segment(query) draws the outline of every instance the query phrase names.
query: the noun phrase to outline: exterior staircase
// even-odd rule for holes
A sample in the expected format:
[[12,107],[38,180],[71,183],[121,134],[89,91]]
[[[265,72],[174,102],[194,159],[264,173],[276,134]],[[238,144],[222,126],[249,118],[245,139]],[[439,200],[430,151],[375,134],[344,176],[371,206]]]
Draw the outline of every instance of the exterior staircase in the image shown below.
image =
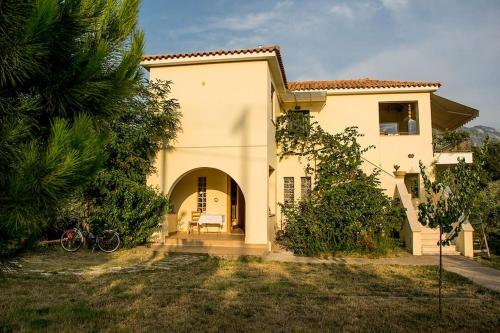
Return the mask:
[[[402,238],[410,252],[415,255],[439,255],[439,247],[438,243],[439,237],[439,230],[422,226],[418,220],[417,209],[412,201],[411,195],[409,194],[403,179],[396,177],[396,193],[406,211],[407,219],[402,231]],[[472,227],[468,224],[463,226],[463,230],[455,241],[456,243],[449,246],[443,246],[442,251],[443,255],[459,255],[464,253],[468,256],[471,256],[472,240]]]
[[[421,232],[422,255],[439,255],[439,248],[438,244],[439,236],[439,230],[435,230],[425,227],[424,226]],[[448,246],[443,246],[442,251],[443,255],[460,255],[460,252],[457,251],[455,244]]]
[[219,234],[215,233],[205,234],[203,233],[199,234],[193,233],[191,234],[179,232],[165,237],[163,242],[159,243],[156,245],[166,249],[170,252],[197,253],[206,253],[214,255],[222,255],[243,256],[248,255],[261,256],[269,252],[267,245],[254,245],[245,243],[243,234]]

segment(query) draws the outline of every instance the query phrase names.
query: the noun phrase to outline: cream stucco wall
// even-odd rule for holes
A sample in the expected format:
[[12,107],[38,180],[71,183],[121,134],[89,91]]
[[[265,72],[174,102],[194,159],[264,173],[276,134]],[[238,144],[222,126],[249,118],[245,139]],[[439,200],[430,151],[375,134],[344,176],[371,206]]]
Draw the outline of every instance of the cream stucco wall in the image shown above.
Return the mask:
[[[267,244],[274,239],[276,229],[280,228],[281,218],[277,204],[283,202],[283,177],[295,177],[295,199],[301,199],[301,178],[304,174],[303,166],[296,157],[278,160],[275,139],[275,118],[283,111],[298,107],[302,110],[309,110],[314,118],[327,132],[334,133],[342,131],[347,127],[356,126],[364,136],[358,140],[363,147],[374,145],[364,156],[367,160],[362,167],[369,173],[376,167],[384,171],[380,175],[381,185],[391,197],[395,193],[396,181],[392,173],[394,164],[400,165],[400,170],[409,173],[418,173],[420,160],[429,167],[433,162],[430,89],[413,92],[402,89],[350,92],[328,91],[325,102],[282,102],[283,83],[266,59],[226,59],[222,62],[211,62],[208,58],[197,64],[194,60],[167,60],[163,63],[156,63],[149,68],[151,80],[160,79],[173,81],[171,96],[179,101],[180,106],[182,129],[173,145],[173,149],[160,151],[156,159],[157,172],[149,177],[148,182],[170,196],[179,222],[179,230],[185,230],[186,224],[196,206],[197,178],[203,175],[207,176],[207,213],[224,214],[227,222],[227,198],[228,176],[235,180],[245,197],[245,242],[251,244]],[[419,135],[381,136],[379,130],[379,106],[380,102],[409,102],[418,104]]]
[[[332,95],[328,95],[325,103],[285,103],[281,106],[282,110],[288,110],[300,106],[301,110],[309,110],[312,117],[327,131],[331,133],[338,133],[351,126],[357,126],[359,133],[365,135],[358,140],[362,147],[373,145],[376,147],[365,153],[364,157],[367,161],[362,166],[368,172],[372,171],[375,166],[383,170],[380,174],[381,186],[389,196],[393,196],[396,184],[393,174],[395,164],[401,165],[400,171],[405,171],[409,173],[419,173],[419,160],[423,161],[425,165],[430,166],[433,162],[430,96],[429,91],[420,93],[384,93]],[[417,102],[419,115],[419,135],[384,136],[379,133],[379,102]],[[295,198],[300,199],[300,177],[304,176],[303,165],[299,163],[297,158],[287,158],[278,162],[277,182],[278,186],[278,202],[283,203],[283,177],[295,177]],[[412,153],[414,158],[408,157]],[[282,217],[278,216],[278,223]]]
[[270,102],[270,85],[268,65],[266,61],[247,61],[243,62],[233,62],[168,66],[154,67],[150,68],[150,79],[172,80],[172,97],[176,98],[180,104],[182,130],[179,134],[172,150],[164,150],[158,154],[156,164],[158,172],[149,177],[148,183],[159,187],[163,192],[170,194],[180,179],[191,171],[198,168],[214,168],[222,171],[234,179],[240,187],[245,197],[245,242],[252,244],[267,244],[272,237],[268,232],[268,200],[269,140],[270,130],[268,124]]
[[[400,165],[400,170],[408,172],[419,172],[419,160],[423,160],[424,164],[429,165],[433,162],[430,93],[401,93],[399,94],[377,94],[328,96],[326,105],[317,115],[317,120],[326,130],[332,133],[339,132],[349,126],[358,126],[359,132],[365,136],[358,140],[362,146],[374,145],[375,149],[368,151],[364,157],[368,160],[387,172],[381,175],[382,187],[388,189],[391,195],[394,188],[394,178],[386,173],[392,174],[394,164]],[[379,135],[379,102],[417,102],[419,111],[419,124],[420,134],[414,135],[389,136]],[[373,169],[371,164],[365,163],[365,167],[369,170]],[[408,154],[413,154],[414,158],[409,158]]]
[[[172,95],[181,104],[182,130],[171,150],[161,150],[156,157],[157,172],[149,177],[148,182],[170,196],[176,214],[168,214],[168,231],[162,230],[166,234],[173,231],[172,221],[178,220],[178,230],[185,230],[186,224],[197,205],[197,181],[200,176],[207,176],[207,213],[225,215],[226,231],[228,220],[228,183],[231,177],[238,184],[245,199],[245,243],[269,245],[282,222],[277,204],[283,201],[283,178],[293,176],[295,181],[295,199],[301,199],[301,178],[304,174],[303,166],[296,157],[278,161],[275,139],[275,118],[284,110],[299,108],[309,111],[326,131],[335,134],[350,126],[357,126],[364,136],[358,140],[363,147],[370,145],[376,146],[364,155],[363,169],[370,173],[375,167],[382,170],[380,175],[381,185],[389,196],[398,195],[407,211],[408,222],[403,231],[404,238],[414,254],[421,254],[424,248],[416,212],[403,178],[396,180],[392,174],[395,163],[406,173],[419,173],[419,160],[429,167],[434,161],[432,150],[431,93],[437,89],[437,85],[428,86],[391,88],[341,89],[296,93],[288,91],[283,67],[278,48],[247,51],[238,50],[229,52],[223,51],[192,55],[166,55],[145,57],[143,64],[150,71],[150,79],[172,80]],[[417,104],[419,127],[419,135],[381,136],[379,132],[379,106],[380,102],[401,102]],[[472,230],[464,230],[456,243],[462,254],[470,255],[472,247]],[[435,119],[439,120],[440,127],[447,127],[444,120],[456,117],[435,106]],[[462,110],[464,106],[440,98],[440,101]],[[315,99],[315,102],[296,102]],[[431,235],[426,231],[426,242]]]

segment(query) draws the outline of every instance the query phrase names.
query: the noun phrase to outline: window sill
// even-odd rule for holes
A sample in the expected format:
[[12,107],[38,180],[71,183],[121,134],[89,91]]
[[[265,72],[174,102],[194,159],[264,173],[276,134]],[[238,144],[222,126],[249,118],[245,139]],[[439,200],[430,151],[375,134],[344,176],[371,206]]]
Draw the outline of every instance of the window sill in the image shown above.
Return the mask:
[[399,133],[389,134],[380,134],[381,137],[397,137],[402,136],[406,137],[411,136],[418,136],[421,134],[419,133],[411,134],[403,132]]

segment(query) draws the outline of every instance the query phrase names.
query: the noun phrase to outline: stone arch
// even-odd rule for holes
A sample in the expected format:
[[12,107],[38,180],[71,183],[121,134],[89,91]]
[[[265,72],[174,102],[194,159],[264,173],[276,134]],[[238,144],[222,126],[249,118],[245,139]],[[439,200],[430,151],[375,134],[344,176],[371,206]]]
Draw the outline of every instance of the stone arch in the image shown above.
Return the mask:
[[168,191],[163,192],[166,193],[169,198],[171,194],[176,185],[187,175],[197,170],[204,169],[213,169],[221,172],[232,178],[238,185],[242,190],[243,191],[242,185],[240,181],[229,172],[220,168],[216,167],[208,166],[202,166],[198,167],[195,167],[185,171],[175,178],[175,179],[168,188]]

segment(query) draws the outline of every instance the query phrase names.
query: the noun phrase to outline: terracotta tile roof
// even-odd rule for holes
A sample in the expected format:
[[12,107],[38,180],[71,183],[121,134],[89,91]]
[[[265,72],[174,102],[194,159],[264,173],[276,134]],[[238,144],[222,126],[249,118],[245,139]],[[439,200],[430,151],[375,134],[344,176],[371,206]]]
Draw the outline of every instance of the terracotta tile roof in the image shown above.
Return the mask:
[[340,89],[355,89],[378,88],[397,88],[420,87],[439,87],[442,85],[438,82],[422,82],[400,81],[377,80],[366,78],[361,79],[347,80],[312,81],[303,81],[289,82],[287,87],[291,90],[317,90]]
[[425,82],[403,81],[376,80],[367,78],[348,80],[309,81],[305,81],[287,82],[286,76],[279,46],[276,45],[253,48],[226,50],[222,49],[213,51],[208,51],[184,53],[168,54],[144,55],[142,58],[143,61],[150,61],[166,59],[191,58],[211,56],[230,55],[275,52],[284,81],[285,86],[292,90],[298,91],[303,90],[316,90],[339,89],[356,89],[379,88],[398,88],[421,87],[434,87],[438,88],[442,85],[438,82]]
[[207,56],[228,55],[247,54],[258,53],[275,52],[277,57],[280,68],[284,81],[285,86],[287,86],[287,82],[283,63],[280,51],[280,47],[277,45],[273,45],[271,46],[266,46],[254,48],[241,49],[227,50],[222,49],[214,51],[193,52],[189,53],[166,54],[148,55],[144,55],[142,58],[143,61],[159,60],[166,59],[187,58],[191,58]]

